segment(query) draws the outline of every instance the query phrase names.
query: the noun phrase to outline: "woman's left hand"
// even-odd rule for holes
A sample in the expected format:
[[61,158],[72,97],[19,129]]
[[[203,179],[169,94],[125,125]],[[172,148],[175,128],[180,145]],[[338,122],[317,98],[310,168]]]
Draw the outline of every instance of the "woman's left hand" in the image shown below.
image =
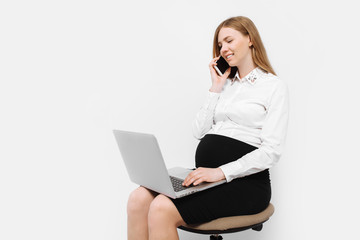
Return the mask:
[[188,186],[192,184],[197,185],[203,182],[214,182],[219,181],[225,179],[225,175],[224,174],[220,168],[206,168],[200,167],[190,173],[185,179],[183,183],[183,186]]

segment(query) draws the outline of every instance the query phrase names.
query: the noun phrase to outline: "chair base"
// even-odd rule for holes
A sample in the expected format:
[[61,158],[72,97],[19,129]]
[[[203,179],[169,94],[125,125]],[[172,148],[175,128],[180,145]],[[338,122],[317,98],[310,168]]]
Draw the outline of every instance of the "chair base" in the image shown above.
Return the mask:
[[263,224],[260,224],[252,228],[252,230],[259,231],[261,231],[263,227]]
[[[223,240],[223,237],[221,235],[217,234],[214,234],[210,236],[210,240]],[[258,224],[260,225],[257,225],[251,228],[252,230],[257,231],[261,231],[263,227],[263,224]],[[250,229],[249,227],[248,229]]]
[[220,235],[211,235],[210,238],[210,240],[221,240],[224,238]]

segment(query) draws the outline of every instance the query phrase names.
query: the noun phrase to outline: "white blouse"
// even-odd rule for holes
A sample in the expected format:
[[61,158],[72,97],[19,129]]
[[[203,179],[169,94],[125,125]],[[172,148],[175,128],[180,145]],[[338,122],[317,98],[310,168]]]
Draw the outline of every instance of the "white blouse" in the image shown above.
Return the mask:
[[283,150],[286,136],[288,122],[289,108],[289,102],[288,89],[286,83],[278,77],[257,67],[241,80],[237,72],[233,82],[230,78],[226,82],[221,93],[209,92],[205,103],[197,114],[193,124],[193,133],[196,138],[200,139],[206,134],[218,134],[233,138],[257,147],[257,149],[230,163],[220,166],[228,183],[236,178],[242,177],[262,171],[273,166],[279,160]]

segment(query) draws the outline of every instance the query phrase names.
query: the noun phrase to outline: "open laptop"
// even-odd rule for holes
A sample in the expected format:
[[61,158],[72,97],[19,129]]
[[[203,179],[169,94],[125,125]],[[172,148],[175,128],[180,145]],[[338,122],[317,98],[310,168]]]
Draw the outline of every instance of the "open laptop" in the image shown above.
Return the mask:
[[154,135],[150,134],[132,132],[117,130],[113,130],[117,142],[131,181],[154,191],[165,195],[172,198],[180,198],[218,185],[226,182],[226,180],[222,180],[214,183],[203,183],[196,186],[185,187],[181,185],[185,178],[193,170],[180,167],[172,168],[168,170],[165,165],[158,143]]

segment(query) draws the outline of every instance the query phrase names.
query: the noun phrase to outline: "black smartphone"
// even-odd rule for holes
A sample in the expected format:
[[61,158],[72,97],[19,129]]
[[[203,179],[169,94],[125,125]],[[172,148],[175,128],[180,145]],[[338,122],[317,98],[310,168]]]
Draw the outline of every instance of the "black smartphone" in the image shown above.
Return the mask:
[[220,57],[217,61],[217,65],[215,66],[214,67],[217,72],[221,77],[229,67],[230,67],[226,60],[221,56]]

